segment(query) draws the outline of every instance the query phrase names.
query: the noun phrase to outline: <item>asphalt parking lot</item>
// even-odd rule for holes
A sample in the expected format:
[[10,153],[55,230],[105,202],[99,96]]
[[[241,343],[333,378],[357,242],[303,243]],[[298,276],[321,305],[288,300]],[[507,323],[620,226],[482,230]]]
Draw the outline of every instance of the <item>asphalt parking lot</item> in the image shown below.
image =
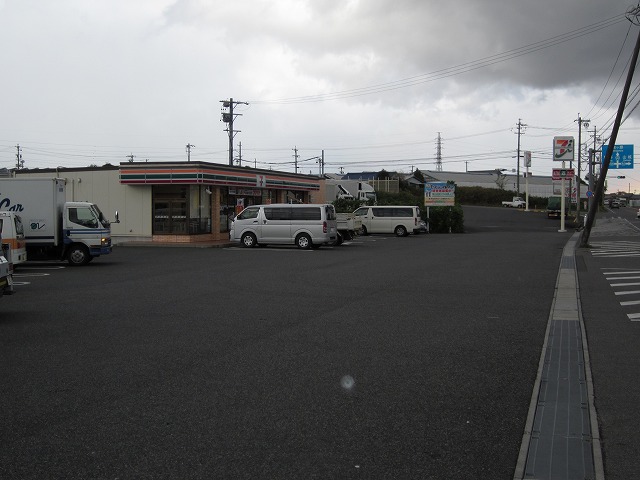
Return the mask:
[[468,219],[469,232],[461,235],[369,236],[340,247],[306,251],[286,247],[217,249],[116,247],[113,254],[81,268],[62,268],[29,279],[14,296],[3,299],[0,326],[3,387],[7,393],[0,401],[2,423],[0,469],[4,478],[388,478],[503,478],[513,475],[545,332],[560,255],[566,240],[545,219],[501,210],[494,221]]

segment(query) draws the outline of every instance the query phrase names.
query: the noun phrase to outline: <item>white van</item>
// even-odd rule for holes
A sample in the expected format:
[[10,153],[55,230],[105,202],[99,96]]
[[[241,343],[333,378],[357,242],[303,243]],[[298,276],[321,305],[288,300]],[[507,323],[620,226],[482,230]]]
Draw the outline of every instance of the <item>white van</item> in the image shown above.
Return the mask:
[[8,211],[0,211],[0,219],[3,219],[1,231],[2,243],[9,244],[10,247],[11,257],[10,261],[14,266],[27,261],[26,243],[23,225],[21,217],[14,212]]
[[415,206],[363,206],[355,210],[354,214],[362,219],[362,233],[365,235],[371,233],[393,233],[398,236],[406,236],[412,233],[419,233],[420,229],[420,216],[419,207]]
[[230,240],[241,243],[244,247],[253,247],[257,244],[263,246],[269,244],[294,244],[303,249],[317,248],[324,244],[334,244],[337,239],[337,226],[335,210],[332,204],[273,204],[250,206],[246,208],[233,220],[230,231]]

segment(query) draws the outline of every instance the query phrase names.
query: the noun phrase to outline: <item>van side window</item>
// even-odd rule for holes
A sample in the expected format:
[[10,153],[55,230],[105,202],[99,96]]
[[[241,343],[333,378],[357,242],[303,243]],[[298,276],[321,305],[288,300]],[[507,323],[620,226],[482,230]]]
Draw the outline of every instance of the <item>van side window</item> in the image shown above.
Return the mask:
[[378,217],[383,217],[392,216],[391,209],[377,208],[372,208],[372,212],[373,216]]
[[264,207],[264,215],[267,220],[291,220],[291,208],[287,207]]
[[327,220],[336,220],[336,215],[334,207],[332,205],[329,205],[325,206],[325,215]]
[[257,218],[259,212],[259,208],[253,208],[249,207],[239,214],[237,218],[241,220]]
[[414,215],[413,209],[409,208],[395,208],[394,211],[393,216],[402,217],[413,217]]
[[321,212],[319,207],[303,207],[299,208],[292,209],[292,220],[321,220]]

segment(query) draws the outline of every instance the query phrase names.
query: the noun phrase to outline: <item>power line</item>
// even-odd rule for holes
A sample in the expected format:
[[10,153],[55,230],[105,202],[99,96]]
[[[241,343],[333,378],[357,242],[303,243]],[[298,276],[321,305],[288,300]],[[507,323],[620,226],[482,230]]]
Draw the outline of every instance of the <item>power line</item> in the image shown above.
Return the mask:
[[510,60],[588,35],[617,24],[625,20],[624,13],[560,35],[504,52],[443,69],[382,84],[330,93],[286,98],[271,100],[252,100],[252,104],[289,104],[319,102],[374,94],[413,86],[466,73]]

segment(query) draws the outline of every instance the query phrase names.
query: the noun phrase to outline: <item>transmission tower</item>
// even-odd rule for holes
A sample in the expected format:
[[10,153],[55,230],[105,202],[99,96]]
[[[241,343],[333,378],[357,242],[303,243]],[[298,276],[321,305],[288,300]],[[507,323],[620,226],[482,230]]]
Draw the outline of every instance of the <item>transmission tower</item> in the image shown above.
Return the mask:
[[24,161],[22,157],[22,149],[19,144],[17,145],[16,146],[17,150],[16,157],[16,169],[18,170],[22,168],[24,168]]
[[436,141],[436,171],[440,172],[441,170],[442,172],[442,143],[441,134],[439,131],[438,134]]

